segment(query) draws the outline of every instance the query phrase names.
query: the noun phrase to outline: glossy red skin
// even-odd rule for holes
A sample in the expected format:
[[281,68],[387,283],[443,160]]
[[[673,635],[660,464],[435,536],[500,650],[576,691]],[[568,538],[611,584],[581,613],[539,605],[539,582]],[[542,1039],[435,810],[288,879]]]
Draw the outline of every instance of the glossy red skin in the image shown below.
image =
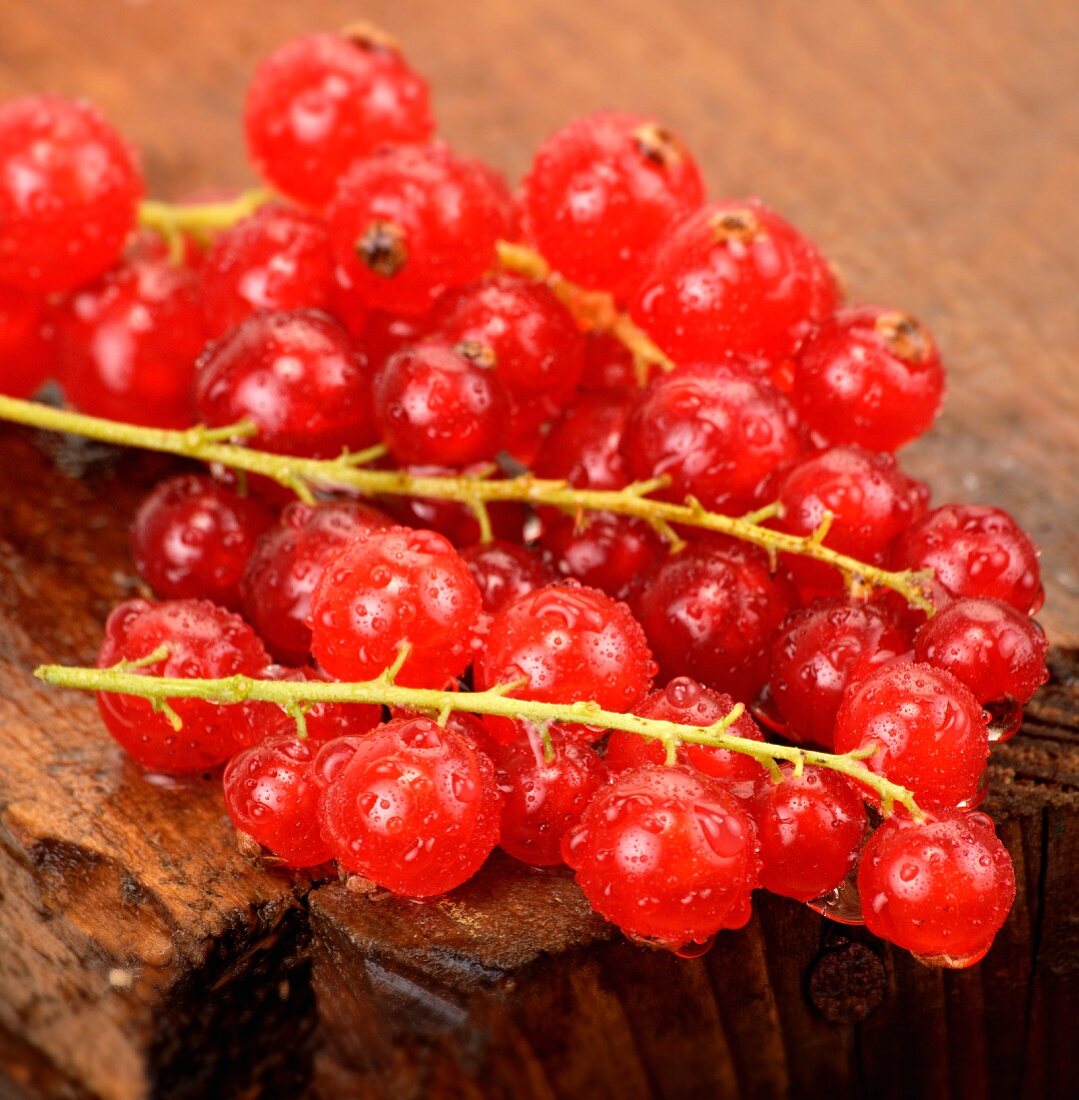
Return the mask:
[[980,599],[959,599],[940,610],[918,631],[915,640],[916,659],[947,671],[967,686],[981,704],[1009,699],[1024,704],[1048,678],[1046,663],[1047,639],[1039,624],[1010,605],[998,600]]
[[781,574],[772,574],[766,554],[754,547],[717,537],[694,542],[684,550],[660,560],[644,578],[630,600],[635,615],[643,626],[664,678],[689,675],[704,685],[728,693],[741,702],[752,703],[768,678],[771,638],[796,602],[792,584]]
[[742,927],[750,915],[750,894],[755,884],[759,865],[754,822],[736,798],[715,782],[686,767],[647,767],[619,775],[593,798],[578,825],[565,834],[562,849],[564,861],[576,871],[576,879],[594,909],[632,936],[674,949],[692,942],[703,942],[721,929]]
[[625,425],[620,448],[629,480],[644,480],[667,475],[672,484],[656,496],[681,502],[690,494],[711,510],[738,515],[764,503],[764,481],[782,466],[796,459],[803,450],[804,442],[791,404],[768,380],[742,367],[726,365],[683,367],[654,381],[639,399]]
[[333,311],[354,335],[362,335],[363,343],[373,369],[377,369],[395,353],[407,347],[420,342],[431,333],[430,314],[405,317],[377,310],[369,312],[355,309],[356,300],[340,290],[335,293]]
[[328,230],[322,218],[296,208],[274,203],[260,207],[255,213],[218,233],[201,266],[205,315],[211,335],[219,336],[257,312],[310,308],[328,312],[331,308],[333,275]]
[[[867,563],[881,564],[886,547],[928,509],[929,486],[904,474],[891,454],[875,453],[856,447],[836,447],[805,456],[777,477],[771,494],[783,507],[775,526],[796,535],[809,535],[818,529],[828,512],[833,519],[824,542],[828,547]],[[831,566],[796,555],[784,555],[784,564],[805,596],[838,595],[845,589],[842,575]]]
[[375,374],[373,389],[373,407],[380,434],[396,460],[402,465],[439,465],[458,469],[495,458],[506,436],[509,404],[499,373],[450,344],[432,339],[395,353]]
[[796,778],[790,770],[778,784],[768,780],[759,784],[750,806],[757,827],[761,859],[760,886],[774,893],[804,902],[820,897],[843,882],[856,860],[868,827],[868,820],[862,795],[841,775],[826,769],[809,766]]
[[585,335],[584,367],[579,387],[584,391],[625,388],[633,391],[637,386],[637,376],[632,355],[624,344],[609,333],[596,332]]
[[370,374],[366,357],[341,325],[313,309],[257,314],[208,347],[199,362],[195,384],[195,402],[201,421],[212,426],[229,425],[248,418],[260,428],[251,445],[273,452],[323,458],[337,457],[345,447],[357,451],[377,441],[370,395]]
[[621,438],[637,395],[629,391],[608,390],[600,392],[582,393],[552,424],[539,450],[533,469],[538,477],[566,480],[578,488],[620,489],[629,481],[620,448]]
[[834,444],[852,444],[879,451],[893,451],[926,432],[938,415],[944,395],[944,373],[937,349],[929,339],[924,357],[900,358],[891,352],[875,326],[880,316],[893,312],[869,305],[841,310],[821,324],[797,355],[792,396],[801,416],[810,428]]
[[96,282],[72,295],[55,313],[59,380],[69,401],[84,413],[153,427],[185,428],[195,420],[192,391],[197,359],[205,344],[206,336],[198,277],[189,269],[162,259],[150,259],[119,265]]
[[950,965],[971,966],[984,956],[1007,917],[1015,895],[1015,874],[1008,851],[996,836],[992,821],[983,814],[941,809],[924,824],[896,814],[884,821],[868,841],[859,864],[858,883],[866,925],[871,932],[923,957],[944,957]]
[[312,594],[324,567],[351,542],[363,537],[371,530],[392,526],[392,521],[374,508],[355,502],[329,503],[315,506],[294,502],[285,507],[278,524],[259,539],[242,579],[241,590],[245,614],[276,657],[286,663],[298,664],[307,662],[310,653],[311,635],[309,621]]
[[[487,179],[466,159],[457,157],[446,145],[436,142],[429,145],[384,147],[366,159],[355,162],[341,180],[328,213],[332,248],[342,289],[367,307],[405,315],[424,314],[444,291],[462,286],[480,277],[493,263],[502,218],[498,198]],[[356,247],[373,223],[390,223],[400,232],[404,260],[392,274],[381,274],[363,262]]]
[[770,697],[786,724],[783,735],[798,743],[810,742],[831,750],[836,716],[848,687],[879,667],[907,654],[911,647],[910,637],[885,610],[874,605],[854,603],[842,598],[828,598],[794,611],[781,625],[772,642],[771,657]]
[[834,752],[842,754],[876,742],[881,747],[864,762],[869,769],[910,790],[922,808],[953,807],[976,799],[989,754],[987,717],[970,691],[950,674],[925,664],[903,661],[886,665],[855,683],[847,693],[837,715],[834,732]]
[[[312,777],[320,790],[324,790],[337,780],[363,741],[365,735],[345,734],[324,742],[318,746],[312,764]],[[382,723],[383,728],[394,723]]]
[[669,138],[669,156],[652,156],[638,135],[642,128],[658,126],[653,118],[624,112],[601,111],[573,120],[542,143],[522,184],[522,209],[526,234],[555,270],[579,284],[625,297],[638,280],[641,260],[677,218],[695,209],[704,198],[704,185],[696,161],[676,139]]
[[[135,661],[147,657],[163,644],[170,650],[166,659],[133,671],[140,675],[191,678],[218,678],[238,674],[255,675],[270,659],[251,628],[238,616],[203,600],[170,601],[156,604],[136,598],[117,605],[108,618],[96,666],[107,669],[122,660]],[[149,770],[166,774],[196,773],[221,764],[245,744],[246,730],[241,708],[194,699],[170,700],[170,704],[183,723],[181,731],[175,731],[165,713],[155,713],[147,699],[103,692],[97,695],[99,710],[110,733],[137,763]]]
[[[747,357],[775,363],[792,354],[810,331],[833,311],[839,299],[838,288],[824,258],[808,239],[754,198],[741,202],[729,200],[708,204],[672,225],[651,256],[629,304],[631,316],[676,362],[717,361],[726,356]],[[757,221],[760,232],[750,240],[725,239],[713,229],[714,220],[744,212]]]
[[557,513],[544,516],[540,543],[554,571],[562,578],[572,578],[619,599],[626,599],[639,579],[667,550],[664,543],[649,524],[636,518],[604,512],[587,512],[579,518]]
[[433,330],[450,343],[470,341],[486,346],[494,353],[496,374],[508,392],[521,401],[546,394],[557,404],[565,404],[573,396],[584,367],[584,338],[571,314],[546,285],[508,273],[496,273],[441,298],[430,317]]
[[0,286],[0,393],[17,398],[29,398],[46,380],[52,368],[52,349],[45,330],[45,302],[41,296],[9,287]]
[[257,539],[274,524],[274,514],[257,500],[239,495],[207,476],[182,475],[162,481],[140,505],[131,530],[131,544],[136,570],[159,597],[174,599],[203,598],[232,610],[238,610],[241,604],[240,583]]
[[354,40],[344,34],[318,33],[295,38],[281,46],[259,65],[247,93],[244,122],[249,154],[258,172],[277,189],[310,206],[323,207],[332,197],[338,180],[355,159],[367,156],[386,142],[423,142],[434,130],[427,83],[408,64],[396,49]]
[[535,866],[556,865],[562,863],[561,842],[566,832],[578,822],[592,796],[609,778],[607,766],[596,751],[577,737],[552,724],[548,731],[553,758],[548,762],[544,743],[532,723],[519,722],[517,735],[509,744],[494,748],[492,756],[503,801],[499,845],[514,858]]
[[[676,677],[661,689],[651,692],[633,709],[640,717],[706,728],[728,715],[736,703],[731,697],[704,687],[688,677]],[[678,762],[694,768],[709,777],[731,782],[751,782],[763,776],[762,766],[750,756],[727,749],[683,743],[678,750]],[[651,764],[664,764],[667,751],[660,741],[621,731],[613,731],[609,736],[605,758],[608,768],[615,774]],[[764,741],[762,733],[748,712],[744,712],[727,730],[731,735],[755,741]]]
[[0,105],[0,279],[0,284],[38,293],[65,291],[96,278],[118,260],[125,242],[135,228],[138,203],[145,189],[133,151],[94,107],[49,93],[14,99]]
[[483,608],[480,593],[468,569],[450,543],[435,532],[395,527],[369,533],[367,537],[348,546],[325,567],[314,591],[311,605],[312,653],[324,671],[341,680],[367,680],[378,675],[395,661],[400,642],[408,642],[412,649],[396,679],[403,686],[441,688],[465,671],[471,661],[476,629]]
[[518,598],[550,583],[554,578],[550,570],[539,555],[521,545],[501,540],[494,540],[487,543],[477,543],[462,549],[460,553],[480,591],[484,612],[495,613]]
[[501,799],[490,760],[453,729],[441,728],[430,718],[419,717],[387,725],[362,738],[351,758],[322,793],[320,812],[323,836],[340,866],[398,894],[415,897],[435,896],[462,884],[478,870],[498,840]]
[[951,597],[979,597],[999,599],[1026,613],[1035,614],[1044,603],[1044,591],[1041,583],[1037,548],[1012,517],[1003,509],[981,505],[948,504],[934,509],[914,524],[898,539],[891,552],[892,567],[903,569],[933,569],[936,583]]
[[290,868],[312,867],[328,861],[332,856],[321,836],[318,813],[320,791],[311,774],[315,748],[310,742],[287,736],[242,750],[230,760],[223,774],[224,800],[230,816],[237,829],[250,836]]

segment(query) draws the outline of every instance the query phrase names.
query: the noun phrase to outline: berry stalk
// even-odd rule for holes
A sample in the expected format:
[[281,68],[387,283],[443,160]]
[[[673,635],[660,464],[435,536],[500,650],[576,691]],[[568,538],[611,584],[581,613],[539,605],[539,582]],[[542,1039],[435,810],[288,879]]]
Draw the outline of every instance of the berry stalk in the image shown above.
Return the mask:
[[876,793],[886,814],[899,804],[915,817],[922,814],[910,791],[869,770],[863,760],[877,748],[834,754],[742,738],[725,732],[744,712],[744,704],[736,704],[729,713],[705,728],[605,710],[591,700],[564,704],[515,699],[509,694],[521,685],[508,682],[480,692],[459,692],[399,686],[394,680],[409,650],[402,646],[396,663],[374,679],[361,682],[281,681],[263,680],[241,675],[217,679],[186,679],[141,675],[129,664],[106,669],[45,665],[35,670],[36,677],[55,687],[139,696],[164,709],[170,699],[195,698],[226,705],[255,701],[275,703],[296,719],[301,732],[303,711],[318,703],[365,703],[436,713],[442,722],[452,711],[532,721],[542,729],[550,722],[577,723],[600,729],[625,731],[663,743],[671,764],[680,743],[732,750],[753,757],[775,774],[780,762],[791,763],[798,775],[807,764],[837,771]]

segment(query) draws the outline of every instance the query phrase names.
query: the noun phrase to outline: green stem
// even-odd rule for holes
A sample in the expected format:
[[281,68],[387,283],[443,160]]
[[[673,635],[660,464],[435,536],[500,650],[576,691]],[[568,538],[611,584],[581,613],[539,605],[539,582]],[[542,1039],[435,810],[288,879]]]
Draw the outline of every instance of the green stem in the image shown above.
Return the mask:
[[910,791],[872,772],[862,761],[876,749],[834,754],[746,739],[725,732],[744,712],[744,706],[737,703],[729,713],[708,727],[686,725],[604,710],[596,702],[547,703],[510,697],[519,684],[504,684],[479,692],[451,692],[401,686],[394,683],[401,660],[374,680],[356,683],[269,681],[240,675],[219,679],[186,679],[151,676],[119,668],[105,669],[44,665],[34,674],[52,686],[88,691],[102,691],[141,697],[160,707],[175,699],[198,698],[221,704],[238,704],[251,700],[277,704],[290,713],[317,703],[367,703],[447,715],[454,711],[532,721],[541,726],[548,722],[577,723],[600,729],[619,730],[662,742],[670,760],[681,743],[731,750],[749,756],[774,769],[780,761],[793,764],[797,775],[805,765],[821,766],[845,775],[877,794],[886,813],[901,804],[915,817],[921,813]]
[[601,511],[636,517],[650,524],[675,549],[679,543],[673,525],[705,529],[759,546],[773,555],[784,553],[809,557],[838,569],[850,584],[889,588],[930,615],[933,611],[928,572],[890,571],[843,554],[823,544],[821,530],[805,537],[775,530],[755,521],[774,514],[774,505],[742,518],[710,512],[692,497],[681,503],[656,500],[649,495],[667,484],[663,479],[634,483],[620,490],[577,489],[562,481],[542,479],[526,474],[510,479],[458,476],[417,476],[401,470],[375,470],[359,467],[357,458],[368,458],[377,451],[325,460],[275,454],[220,441],[223,437],[247,435],[253,430],[249,424],[211,429],[202,426],[182,431],[148,428],[101,419],[36,403],[0,396],[0,419],[53,431],[66,432],[109,443],[183,456],[269,478],[312,501],[316,490],[347,488],[369,496],[404,496],[455,501],[478,511],[492,502],[513,501],[557,508],[571,514],[586,511]]
[[213,231],[227,228],[251,214],[260,206],[272,200],[272,193],[263,189],[252,189],[241,193],[234,199],[220,202],[192,204],[175,204],[151,200],[140,203],[138,219],[141,226],[158,232],[167,240],[172,240],[184,233],[190,233],[206,241]]

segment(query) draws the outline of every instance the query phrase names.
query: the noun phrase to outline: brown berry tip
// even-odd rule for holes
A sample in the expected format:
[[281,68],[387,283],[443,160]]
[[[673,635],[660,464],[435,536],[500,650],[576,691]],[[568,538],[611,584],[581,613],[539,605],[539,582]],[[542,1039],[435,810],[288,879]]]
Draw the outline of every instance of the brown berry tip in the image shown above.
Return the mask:
[[890,352],[898,358],[906,362],[915,363],[925,362],[931,354],[932,342],[928,333],[919,322],[908,314],[897,311],[882,313],[875,321],[875,328]]
[[355,21],[346,25],[341,31],[341,35],[357,47],[373,52],[387,52],[401,54],[401,49],[397,39],[373,24],[365,21]]
[[370,223],[355,244],[356,255],[367,268],[377,275],[389,278],[398,273],[406,265],[408,254],[402,229],[393,222],[377,220]]
[[632,134],[637,149],[646,159],[662,168],[668,168],[679,163],[684,155],[680,141],[668,130],[658,123],[651,122],[641,125]]
[[728,243],[736,241],[748,243],[760,234],[761,228],[756,214],[749,208],[739,208],[719,212],[709,221],[716,243]]
[[493,348],[486,344],[475,340],[464,340],[455,344],[453,350],[458,354],[472,363],[485,369],[493,369],[497,364],[497,358]]

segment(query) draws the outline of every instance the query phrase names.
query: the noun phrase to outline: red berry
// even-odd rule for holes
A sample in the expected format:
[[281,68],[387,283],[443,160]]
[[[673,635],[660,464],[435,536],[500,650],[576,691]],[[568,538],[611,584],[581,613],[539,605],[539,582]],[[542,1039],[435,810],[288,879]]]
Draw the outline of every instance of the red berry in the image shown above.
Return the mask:
[[523,183],[522,202],[526,232],[555,270],[577,283],[625,297],[637,282],[641,258],[659,241],[672,221],[696,208],[704,198],[704,186],[697,164],[679,140],[654,120],[630,113],[602,111],[576,119],[543,142]]
[[349,546],[325,567],[315,589],[311,603],[312,652],[322,668],[341,680],[366,680],[374,677],[392,664],[403,641],[412,648],[397,678],[403,685],[440,688],[464,672],[470,662],[477,623],[483,608],[480,593],[467,567],[447,540],[434,532],[395,527],[371,532]]
[[653,382],[637,403],[626,424],[621,443],[626,470],[631,478],[643,480],[667,475],[672,485],[658,496],[679,501],[692,494],[708,509],[737,515],[763,503],[764,479],[797,457],[804,446],[794,412],[788,401],[766,380],[741,367],[723,365],[682,368]]
[[406,62],[395,45],[379,34],[358,30],[341,34],[321,33],[302,36],[285,43],[259,65],[248,91],[245,112],[245,127],[250,157],[261,175],[281,191],[309,205],[321,207],[331,199],[338,180],[355,159],[368,155],[385,142],[424,142],[433,132],[427,84]]
[[915,654],[917,659],[947,671],[968,687],[978,701],[984,704],[1007,700],[1025,704],[1048,677],[1046,665],[1047,643],[1044,632],[1036,622],[1010,605],[998,600],[969,598],[957,600],[936,613],[918,632],[915,639]]
[[707,686],[727,693],[744,702],[752,702],[769,677],[769,648],[773,634],[794,604],[793,586],[780,574],[773,574],[766,554],[755,547],[716,537],[704,539],[659,561],[645,577],[631,599],[632,607],[649,640],[664,678],[688,675]]
[[335,294],[333,311],[354,335],[361,336],[373,369],[379,368],[395,353],[424,340],[431,332],[430,315],[402,316],[377,310],[369,311],[356,309],[356,300],[347,296],[344,291],[338,290]]
[[314,506],[295,502],[286,506],[277,525],[262,536],[249,560],[242,582],[244,612],[276,657],[286,662],[301,663],[308,661],[311,643],[310,618],[312,593],[325,566],[353,541],[363,537],[369,530],[391,526],[392,521],[377,510],[359,503],[330,503]]
[[784,735],[797,742],[811,742],[828,748],[832,746],[836,715],[848,687],[882,665],[903,656],[910,648],[909,637],[883,609],[871,604],[855,604],[839,598],[818,601],[789,615],[772,640],[770,694],[778,713],[785,721]]
[[494,613],[519,598],[553,581],[551,573],[539,555],[521,545],[500,540],[495,540],[487,543],[477,543],[462,549],[460,553],[480,591],[484,611]]
[[799,778],[788,769],[781,783],[766,781],[760,784],[751,806],[759,837],[761,862],[760,885],[771,892],[803,901],[815,899],[838,886],[845,878],[856,860],[868,826],[867,816],[862,796],[842,775],[823,768],[807,767]]
[[17,398],[26,398],[34,394],[47,379],[52,368],[50,342],[45,327],[45,302],[40,296],[0,285],[0,393]]
[[22,97],[0,105],[0,284],[37,292],[65,291],[97,277],[118,260],[124,244],[135,226],[138,203],[144,186],[132,151],[92,105],[45,94]]
[[801,416],[810,428],[834,444],[853,444],[877,451],[893,451],[927,431],[940,410],[944,388],[944,377],[939,354],[929,333],[909,315],[869,305],[842,310],[824,323],[799,352],[794,374],[793,398]]
[[443,291],[465,285],[480,276],[493,263],[501,217],[496,196],[487,180],[469,161],[458,157],[441,142],[425,146],[385,146],[369,158],[356,162],[342,179],[328,213],[332,247],[344,293],[358,298],[367,308],[414,315],[426,312]]
[[59,379],[68,399],[81,411],[94,415],[156,427],[175,428],[189,427],[195,418],[191,392],[196,360],[206,340],[198,278],[191,270],[163,259],[149,259],[116,267],[96,283],[77,292],[61,307],[57,317],[57,346]]
[[507,398],[490,350],[482,345],[467,343],[451,346],[440,341],[430,340],[397,352],[376,372],[373,389],[374,414],[383,438],[397,462],[402,464],[462,467],[494,458],[504,442],[509,408]]
[[323,792],[320,813],[324,837],[340,866],[398,894],[417,897],[436,895],[460,885],[477,871],[498,840],[500,799],[491,762],[459,734],[427,718],[419,717],[387,724],[361,740],[351,758]]
[[988,506],[951,504],[935,508],[913,525],[899,538],[891,554],[892,566],[899,569],[933,569],[936,581],[948,595],[955,597],[981,597],[1003,600],[1022,612],[1035,614],[1045,601],[1038,563],[1038,550],[1010,515],[1002,509]]
[[[98,668],[108,668],[122,661],[140,661],[165,644],[168,657],[132,671],[139,675],[190,678],[219,678],[238,674],[253,675],[269,662],[268,655],[250,627],[238,616],[203,600],[181,600],[155,604],[139,599],[121,602],[109,616],[97,662]],[[169,704],[182,722],[182,729],[175,730],[165,712],[155,712],[148,700],[133,696],[100,692],[96,698],[107,729],[131,757],[144,768],[169,774],[201,771],[221,763],[245,745],[246,731],[242,708],[195,699],[172,699]]]
[[1007,916],[1015,896],[1015,873],[1007,850],[996,836],[991,820],[983,814],[943,809],[922,823],[895,815],[884,822],[869,839],[861,859],[858,882],[866,924],[872,932],[916,954],[926,962],[953,967],[971,966],[983,958]]
[[201,267],[206,317],[211,333],[217,337],[255,313],[308,307],[325,311],[331,306],[333,277],[327,226],[320,218],[301,210],[275,203],[263,206],[254,213],[218,234]]
[[631,935],[674,950],[690,942],[705,942],[720,929],[742,927],[750,916],[750,897],[759,867],[754,822],[736,799],[714,781],[684,767],[647,767],[618,776],[593,798],[580,822],[563,840],[563,858],[576,872],[576,879],[595,910]]
[[132,527],[131,545],[137,571],[158,596],[174,599],[203,598],[237,611],[240,604],[240,582],[258,537],[274,523],[274,515],[258,501],[238,495],[211,478],[197,475],[185,475],[163,480],[141,504]]
[[972,693],[950,674],[924,664],[898,662],[884,666],[854,684],[847,693],[837,715],[834,732],[835,751],[841,754],[876,744],[878,750],[864,761],[871,770],[910,790],[921,807],[953,807],[976,800],[989,753],[986,716]]
[[[686,725],[708,727],[728,715],[736,703],[731,697],[704,687],[688,677],[676,677],[663,688],[652,692],[633,709],[640,717]],[[752,781],[761,778],[762,766],[749,755],[728,749],[685,743],[678,748],[678,761],[714,778],[730,782]],[[622,731],[613,731],[609,737],[605,759],[610,771],[619,773],[650,764],[663,764],[666,750],[661,741]],[[762,733],[748,713],[743,713],[726,731],[731,735],[755,741],[764,741]]]
[[593,795],[608,779],[608,771],[603,760],[593,748],[555,725],[550,725],[546,744],[531,722],[520,722],[516,737],[507,745],[494,747],[493,758],[503,802],[499,845],[509,854],[529,864],[540,866],[561,864],[561,841],[566,832],[577,823]]
[[585,341],[584,368],[580,383],[581,389],[586,391],[623,388],[631,390],[637,388],[637,376],[632,354],[624,344],[609,333],[595,332],[587,335]]
[[257,314],[209,346],[199,362],[195,386],[195,402],[201,420],[210,425],[231,425],[248,418],[259,427],[251,445],[274,452],[322,458],[335,457],[345,448],[359,450],[376,442],[367,359],[341,326],[326,315],[310,310]]
[[556,514],[544,517],[540,543],[556,573],[562,577],[575,579],[586,585],[597,588],[618,599],[626,598],[642,574],[665,552],[664,543],[649,524],[636,518],[604,512],[590,512],[578,517]]
[[332,856],[321,836],[318,817],[319,789],[311,775],[314,750],[310,743],[293,737],[280,737],[270,742],[245,749],[231,759],[223,774],[224,797],[227,809],[237,829],[250,836],[288,866],[299,868],[315,866],[329,860]]
[[619,489],[626,485],[628,480],[620,446],[623,432],[635,399],[632,392],[613,390],[581,394],[552,424],[541,446],[533,467],[538,477],[567,480],[574,487],[600,489]]
[[[321,790],[324,790],[337,780],[358,749],[365,739],[365,735],[346,734],[325,742],[318,746],[312,765],[312,778]],[[387,725],[399,723],[383,723],[383,729]]]
[[727,200],[707,205],[675,223],[651,255],[629,305],[635,321],[677,362],[718,361],[727,356],[763,359],[772,364],[792,354],[812,329],[833,311],[839,296],[833,275],[815,245],[755,198],[741,202]]

